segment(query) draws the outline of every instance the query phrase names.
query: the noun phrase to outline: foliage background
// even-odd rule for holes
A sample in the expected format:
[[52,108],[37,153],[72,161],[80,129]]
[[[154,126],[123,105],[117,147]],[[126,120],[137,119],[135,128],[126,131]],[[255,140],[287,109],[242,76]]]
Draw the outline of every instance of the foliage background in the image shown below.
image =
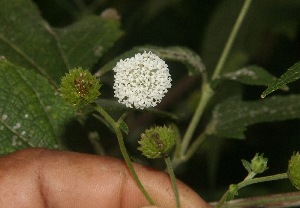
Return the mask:
[[[123,36],[94,66],[91,70],[95,72],[108,61],[121,53],[139,45],[178,46],[185,46],[199,53],[207,69],[211,73],[222,50],[231,28],[243,2],[239,0],[213,0],[209,1],[199,0],[123,0],[119,1],[99,0],[85,0],[86,7],[78,0],[34,0],[45,20],[52,26],[56,28],[62,28],[82,19],[90,13],[98,15],[106,8],[116,8],[121,18],[121,27],[124,32]],[[269,159],[269,169],[265,174],[284,172],[287,168],[287,162],[293,151],[300,151],[300,121],[295,119],[290,121],[255,124],[246,129],[246,140],[209,138],[192,159],[178,168],[176,172],[177,177],[189,185],[207,200],[218,200],[221,194],[227,189],[228,185],[242,180],[246,173],[239,159],[251,159],[256,152],[264,153]],[[278,77],[300,59],[300,38],[299,34],[300,24],[300,5],[298,0],[275,0],[271,3],[267,0],[254,0],[254,1],[239,34],[224,71],[234,71],[245,65],[253,64],[262,66],[272,74]],[[168,61],[173,79],[173,87],[158,108],[172,112],[178,116],[177,122],[183,133],[186,128],[199,96],[200,78],[195,76],[189,77],[183,64]],[[65,144],[70,150],[82,152],[96,153],[88,135],[92,132],[97,132],[100,136],[100,142],[106,154],[116,157],[120,157],[117,142],[112,133],[101,123],[91,115],[87,116],[81,114],[81,122],[74,120],[67,125],[64,131]],[[130,130],[126,143],[133,159],[140,162],[151,165],[159,169],[164,169],[159,161],[148,161],[139,155],[136,149],[138,136],[146,128],[153,123],[160,124],[170,120],[162,116],[156,117],[146,112],[131,112],[126,121]],[[218,88],[214,101],[218,102],[232,95],[242,96],[244,100],[258,100],[265,87],[247,86],[236,83],[225,81],[222,88]],[[244,196],[275,193],[295,190],[286,180],[280,182],[255,185],[241,191],[240,196]],[[113,75],[111,71],[100,79],[104,84],[101,89],[101,98],[110,99],[114,93],[111,88],[113,81]],[[204,125],[208,120],[213,105],[210,105],[196,132],[198,135],[203,129]],[[293,82],[288,93],[300,93],[300,82]],[[281,95],[288,92],[276,92]]]

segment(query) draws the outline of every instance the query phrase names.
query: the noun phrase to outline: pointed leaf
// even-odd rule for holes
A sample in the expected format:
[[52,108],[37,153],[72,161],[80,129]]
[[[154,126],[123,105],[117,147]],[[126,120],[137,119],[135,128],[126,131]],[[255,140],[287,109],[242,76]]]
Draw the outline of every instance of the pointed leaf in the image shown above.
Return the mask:
[[107,51],[112,45],[122,34],[119,28],[119,22],[112,20],[103,19],[95,16],[84,18],[80,21],[66,28],[60,29],[54,29],[42,19],[36,6],[29,0],[12,0],[8,2],[5,0],[0,0],[0,55],[4,56],[11,61],[27,68],[33,68],[43,75],[55,85],[59,83],[60,79],[71,67],[78,66],[89,68],[95,64],[105,51]]
[[252,66],[248,66],[236,71],[232,72],[226,73],[220,76],[219,79],[223,80],[223,79],[227,80],[231,80],[243,83],[243,84],[252,85],[259,85],[266,86],[271,82],[272,82],[277,79],[267,71],[261,67],[253,65]]
[[0,116],[0,155],[12,152],[16,150],[30,147],[64,148],[63,147],[61,140],[62,127],[75,113],[74,109],[66,105],[59,95],[55,91],[45,78],[39,75],[34,71],[15,66],[5,60],[0,60]]
[[122,122],[119,122],[120,127],[123,132],[128,135],[129,131],[129,129],[127,125],[124,121],[120,121]]
[[216,106],[213,112],[213,117],[208,127],[209,134],[214,134],[223,137],[240,139],[244,139],[244,132],[248,126],[254,124],[263,122],[280,121],[291,119],[300,118],[300,95],[291,95],[289,96],[275,96],[268,99],[261,100],[255,101],[250,101],[246,102],[236,98],[231,98],[224,102]]
[[252,171],[250,166],[252,165],[246,160],[242,159],[241,160],[241,161],[244,167],[248,172],[249,173],[253,172]]
[[278,89],[283,87],[285,85],[291,82],[298,80],[300,77],[300,61],[293,65],[293,66],[289,68],[287,72],[284,73],[281,77],[270,84],[266,90],[262,93],[261,97],[263,98],[274,91]]
[[97,76],[101,76],[111,70],[115,66],[117,62],[123,59],[129,58],[133,56],[137,53],[141,53],[145,51],[151,51],[155,54],[161,58],[165,60],[175,61],[183,63],[187,68],[190,76],[203,73],[206,70],[204,65],[201,59],[196,53],[189,49],[184,47],[176,47],[178,46],[170,47],[147,46],[140,46],[132,49],[122,54],[114,59],[110,62],[103,66],[96,74]]

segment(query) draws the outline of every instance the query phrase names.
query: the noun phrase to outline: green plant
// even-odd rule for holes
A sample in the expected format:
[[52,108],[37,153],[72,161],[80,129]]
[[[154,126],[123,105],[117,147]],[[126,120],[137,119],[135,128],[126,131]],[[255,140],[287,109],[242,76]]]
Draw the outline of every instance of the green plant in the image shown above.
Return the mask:
[[[140,144],[154,144],[158,149],[168,147],[166,152],[153,153],[150,158],[157,155],[165,159],[171,177],[178,208],[180,204],[173,169],[179,169],[193,158],[203,158],[203,150],[208,160],[208,178],[213,189],[222,144],[228,142],[225,138],[245,140],[248,127],[266,122],[271,123],[300,118],[300,97],[297,89],[288,94],[288,84],[300,79],[300,61],[295,59],[280,65],[280,61],[290,59],[281,54],[279,60],[272,59],[266,68],[271,69],[277,64],[281,71],[277,74],[283,74],[280,78],[276,78],[273,73],[258,65],[254,58],[261,46],[262,35],[266,28],[272,31],[270,36],[280,33],[289,40],[295,40],[298,35],[299,15],[295,15],[295,8],[299,8],[298,0],[276,1],[272,5],[267,1],[256,1],[246,0],[242,5],[233,0],[225,0],[219,4],[214,17],[203,32],[202,57],[188,47],[176,46],[166,47],[150,45],[136,46],[135,42],[129,44],[131,49],[127,50],[122,37],[126,40],[117,14],[108,18],[104,15],[95,16],[102,5],[101,1],[83,2],[87,7],[81,7],[67,0],[57,2],[69,16],[73,23],[60,21],[57,27],[51,25],[42,18],[36,5],[31,0],[13,0],[9,3],[2,0],[0,11],[0,132],[0,154],[4,155],[26,147],[42,147],[60,149],[72,149],[68,140],[68,125],[77,120],[85,131],[91,130],[87,124],[90,119],[94,119],[101,130],[109,132],[108,137],[117,138],[121,153],[138,185],[150,204],[155,204],[143,186],[132,166],[129,154],[138,155],[132,147],[136,147],[140,138]],[[243,160],[243,164],[249,174],[241,183],[231,185],[220,201],[219,206],[235,197],[241,188],[255,183],[286,178],[292,175],[298,176],[295,171],[256,178],[255,176],[265,171],[267,162],[263,156],[258,154],[251,162],[263,162],[254,164]],[[184,11],[190,4],[182,2],[170,3],[157,4],[150,16],[145,15],[141,22],[146,26],[152,17],[157,22],[155,14],[161,10],[171,8]],[[172,137],[176,144],[172,153],[173,146],[164,140],[163,133],[159,132],[150,134],[147,130],[142,132],[154,123],[170,125]],[[189,76],[201,83],[185,89],[184,82],[180,83],[180,77],[186,77],[183,68],[187,70]],[[98,130],[97,135],[101,138],[100,142],[90,138],[95,148],[94,152],[100,149],[108,151],[105,140]],[[153,8],[153,2],[147,2],[138,10]],[[140,115],[145,115],[144,123],[132,121]],[[160,26],[159,31],[165,29],[166,33],[176,35],[170,29]],[[260,92],[253,98],[251,93],[253,88]],[[177,102],[172,101],[178,93],[182,98]],[[128,25],[129,36],[136,31]],[[283,95],[269,94],[280,89]],[[291,179],[296,188],[300,182]],[[196,26],[190,38],[197,33]],[[112,95],[112,88],[119,103]],[[282,72],[286,66],[290,66],[286,72]],[[264,151],[264,147],[259,147],[258,151]],[[157,105],[165,100],[167,104]],[[143,152],[147,152],[145,148],[139,147]],[[182,40],[177,36],[176,43]],[[180,94],[181,87],[185,93]],[[299,166],[293,162],[292,167]],[[173,93],[173,98],[167,97]],[[114,78],[110,75],[114,72]]]

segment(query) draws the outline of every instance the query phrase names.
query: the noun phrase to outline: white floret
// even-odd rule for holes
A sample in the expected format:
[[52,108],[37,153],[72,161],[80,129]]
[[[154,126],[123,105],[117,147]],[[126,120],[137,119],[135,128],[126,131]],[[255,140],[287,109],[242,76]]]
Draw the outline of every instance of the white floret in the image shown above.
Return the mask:
[[156,106],[166,94],[168,90],[171,86],[171,79],[168,67],[166,63],[161,59],[150,51],[149,52],[139,53],[134,56],[134,57],[119,61],[113,70],[116,73],[114,77],[115,81],[113,86],[114,90],[115,97],[117,97],[119,102],[131,108],[134,107],[138,109],[142,109]]

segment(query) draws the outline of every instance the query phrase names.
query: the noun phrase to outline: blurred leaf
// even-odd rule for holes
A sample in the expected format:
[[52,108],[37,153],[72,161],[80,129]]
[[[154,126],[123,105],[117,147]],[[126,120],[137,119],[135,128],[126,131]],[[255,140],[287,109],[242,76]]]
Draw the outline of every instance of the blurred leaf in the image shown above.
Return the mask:
[[229,99],[221,104],[217,105],[213,112],[213,116],[208,128],[209,133],[217,135],[221,137],[233,138],[238,139],[244,139],[244,132],[248,126],[253,124],[265,122],[280,121],[298,118],[300,118],[300,95],[290,95],[288,96],[274,96],[268,99],[261,100],[255,101],[242,101],[234,97]]
[[261,67],[253,65],[252,66],[248,66],[236,71],[223,74],[217,79],[224,80],[231,80],[239,82],[244,84],[251,85],[257,85],[268,86],[269,83],[274,81],[277,79],[267,71]]
[[[262,46],[262,42],[266,40],[266,35],[272,34],[285,36],[289,38],[296,38],[297,36],[300,15],[299,11],[300,7],[300,0],[280,0],[272,1],[271,5],[269,0],[259,0],[252,3],[249,11],[241,27],[228,59],[222,71],[227,72],[235,70],[245,65],[250,58],[257,55],[260,51]],[[202,57],[206,64],[207,69],[212,70],[215,66],[220,55],[223,49],[244,1],[228,0],[222,0],[215,10],[207,26],[201,46],[201,51]],[[230,59],[239,57],[239,59],[234,62],[230,62]],[[238,56],[242,53],[242,57]],[[239,62],[239,66],[235,63]]]
[[34,71],[15,66],[5,60],[0,60],[0,130],[1,134],[0,139],[0,153],[1,155],[12,152],[16,150],[30,147],[64,148],[61,142],[61,134],[64,126],[69,119],[75,115],[75,110],[71,107],[66,105],[62,99],[55,91],[45,78],[39,75]]
[[151,51],[158,56],[163,59],[171,61],[175,61],[183,63],[187,68],[190,76],[202,73],[206,70],[204,65],[200,57],[194,52],[187,48],[174,46],[175,47],[167,47],[147,46],[140,46],[132,49],[122,54],[111,61],[105,65],[95,74],[100,77],[101,76],[109,71],[113,69],[116,64],[120,59],[124,59],[129,58],[133,56],[137,53],[141,53],[145,51]]
[[[111,115],[116,121],[124,112],[125,111],[129,109],[125,105],[121,104],[114,100],[99,99],[95,101],[95,103],[109,113],[110,117]],[[160,110],[156,108],[147,108],[142,110],[143,112],[147,112],[160,117],[165,117],[174,120],[178,120],[178,118],[176,114]]]
[[5,0],[0,0],[1,7],[0,10],[0,55],[4,56],[11,61],[27,68],[33,68],[46,77],[52,84],[57,85],[64,74],[71,68],[77,66],[81,66],[84,68],[89,68],[93,66],[103,54],[106,51],[112,46],[114,42],[118,40],[122,33],[119,28],[119,22],[114,20],[101,19],[100,17],[92,16],[87,17],[72,25],[62,29],[54,29],[43,20],[40,15],[38,10],[31,0],[12,0],[8,2]]
[[262,93],[261,97],[263,98],[274,91],[280,88],[281,88],[287,84],[294,81],[298,80],[300,77],[300,61],[293,65],[293,66],[289,68],[287,72],[286,72],[278,79],[274,81],[270,84],[270,82],[268,88]]

